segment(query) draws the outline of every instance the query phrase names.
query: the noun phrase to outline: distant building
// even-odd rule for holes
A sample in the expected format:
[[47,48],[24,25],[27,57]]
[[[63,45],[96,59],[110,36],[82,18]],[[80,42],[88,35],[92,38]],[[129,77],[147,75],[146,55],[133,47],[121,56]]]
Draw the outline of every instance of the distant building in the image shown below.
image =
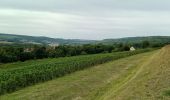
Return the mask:
[[25,47],[24,52],[30,52],[34,51],[34,48],[26,48]]
[[133,46],[132,48],[131,46],[130,51],[135,51],[136,50]]
[[51,43],[52,44],[47,44],[54,49],[59,46],[59,44]]

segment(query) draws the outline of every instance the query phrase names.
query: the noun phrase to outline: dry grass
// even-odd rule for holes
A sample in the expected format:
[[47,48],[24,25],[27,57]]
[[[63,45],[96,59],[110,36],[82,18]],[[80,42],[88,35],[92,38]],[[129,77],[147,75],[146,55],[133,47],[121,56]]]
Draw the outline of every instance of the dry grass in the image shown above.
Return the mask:
[[170,100],[170,62],[170,46],[168,45],[155,54],[145,66],[143,66],[143,71],[139,72],[141,73],[137,75],[135,79],[134,79],[126,85],[115,95],[116,94],[109,95],[109,96],[108,100],[146,100]]

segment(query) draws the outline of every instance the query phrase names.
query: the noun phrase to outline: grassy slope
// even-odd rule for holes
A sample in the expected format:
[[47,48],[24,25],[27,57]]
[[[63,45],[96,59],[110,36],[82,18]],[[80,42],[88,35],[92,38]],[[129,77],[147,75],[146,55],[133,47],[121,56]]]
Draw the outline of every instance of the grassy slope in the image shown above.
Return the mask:
[[117,91],[117,93],[113,93],[109,95],[105,95],[104,99],[107,100],[113,99],[114,98],[116,100],[170,100],[170,46],[166,46],[154,55],[151,60],[144,65],[143,68],[140,73],[129,82]]
[[15,92],[11,94],[7,94],[3,96],[0,97],[1,100],[12,100],[16,99],[16,100],[20,99],[29,100],[29,99],[34,100],[32,99],[39,100],[45,100],[49,99],[60,100],[71,100],[69,99],[78,100],[82,100],[80,99],[86,100],[90,100],[99,99],[107,93],[107,91],[110,91],[110,85],[111,87],[112,88],[119,89],[120,86],[125,83],[135,75],[136,75],[137,71],[142,68],[143,63],[147,61],[155,52],[156,51],[148,53],[140,54],[126,58],[100,65],[81,71],[76,72],[67,76],[62,77],[48,82],[39,84],[34,86],[28,87],[19,91]]

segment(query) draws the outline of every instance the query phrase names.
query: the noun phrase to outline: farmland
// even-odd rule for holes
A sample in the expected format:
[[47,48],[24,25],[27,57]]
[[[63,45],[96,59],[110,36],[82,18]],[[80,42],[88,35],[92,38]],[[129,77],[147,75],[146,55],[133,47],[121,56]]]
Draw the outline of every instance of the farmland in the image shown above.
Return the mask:
[[170,19],[170,0],[34,0],[1,0],[0,5],[0,100],[170,100]]
[[30,100],[28,99],[37,100],[46,100],[50,99],[55,100],[68,100],[72,99],[74,100],[78,99],[83,100],[92,100],[96,99],[97,100],[109,90],[110,86],[116,86],[113,88],[118,88],[120,84],[124,84],[125,80],[126,80],[130,77],[136,74],[136,70],[140,69],[144,62],[146,62],[156,51],[153,52],[151,52],[140,54],[126,58],[121,59],[110,62],[103,64],[98,65],[81,71],[78,71],[69,75],[49,81],[44,83],[29,87],[26,88],[15,92],[11,94],[8,94],[1,96],[1,99],[8,100],[14,99],[16,100],[21,99]]
[[[21,87],[19,90],[12,93],[7,93],[0,96],[0,99],[5,100],[22,100],[20,99],[29,100],[59,100],[170,100],[169,74],[170,57],[169,53],[170,49],[170,46],[166,46],[159,50],[149,50],[150,52],[146,52],[148,50],[131,52],[121,52],[109,54],[103,54],[83,56],[71,57],[75,61],[79,58],[85,58],[89,65],[89,61],[95,61],[95,65],[94,63],[82,68],[83,70],[79,69],[72,71],[75,73],[69,72],[70,74],[66,73],[62,75],[64,77],[58,76],[49,81],[42,83],[42,81],[38,82],[39,83],[22,89]],[[16,69],[21,67],[13,67],[8,65],[6,68],[1,68],[2,71]],[[49,60],[48,63],[52,63],[56,60],[56,65],[57,61],[62,62],[62,60],[51,59],[52,61]],[[67,59],[70,63],[71,59],[69,58],[59,58],[62,59]],[[111,59],[103,61],[103,58],[111,58]],[[102,62],[96,63],[98,60]],[[93,59],[96,57],[97,60]],[[39,62],[43,64],[40,60]],[[31,66],[35,66],[34,64]],[[144,52],[146,53],[140,53]]]
[[55,63],[55,61],[49,63],[43,64],[37,64],[33,65],[21,66],[10,68],[1,69],[0,74],[0,94],[3,94],[8,92],[12,92],[21,88],[35,84],[41,82],[47,81],[53,79],[57,77],[60,77],[73,72],[92,66],[99,64],[101,64],[109,61],[114,60],[125,57],[148,51],[151,49],[141,50],[133,52],[122,52],[110,54],[89,55],[86,56],[70,57],[58,59]]

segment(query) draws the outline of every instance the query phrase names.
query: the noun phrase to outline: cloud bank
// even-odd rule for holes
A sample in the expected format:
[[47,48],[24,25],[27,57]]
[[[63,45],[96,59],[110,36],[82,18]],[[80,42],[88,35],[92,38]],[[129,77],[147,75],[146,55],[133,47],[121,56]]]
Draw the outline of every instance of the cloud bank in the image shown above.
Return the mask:
[[115,38],[137,36],[160,35],[170,35],[170,12],[169,14],[170,8],[170,1],[166,0],[163,1],[159,0],[125,0],[127,1],[119,0],[105,0],[101,1],[95,0],[71,0],[67,1],[63,0],[26,0],[0,0],[0,33],[7,33],[27,35],[42,36],[47,36],[56,38],[83,39],[96,39]]

